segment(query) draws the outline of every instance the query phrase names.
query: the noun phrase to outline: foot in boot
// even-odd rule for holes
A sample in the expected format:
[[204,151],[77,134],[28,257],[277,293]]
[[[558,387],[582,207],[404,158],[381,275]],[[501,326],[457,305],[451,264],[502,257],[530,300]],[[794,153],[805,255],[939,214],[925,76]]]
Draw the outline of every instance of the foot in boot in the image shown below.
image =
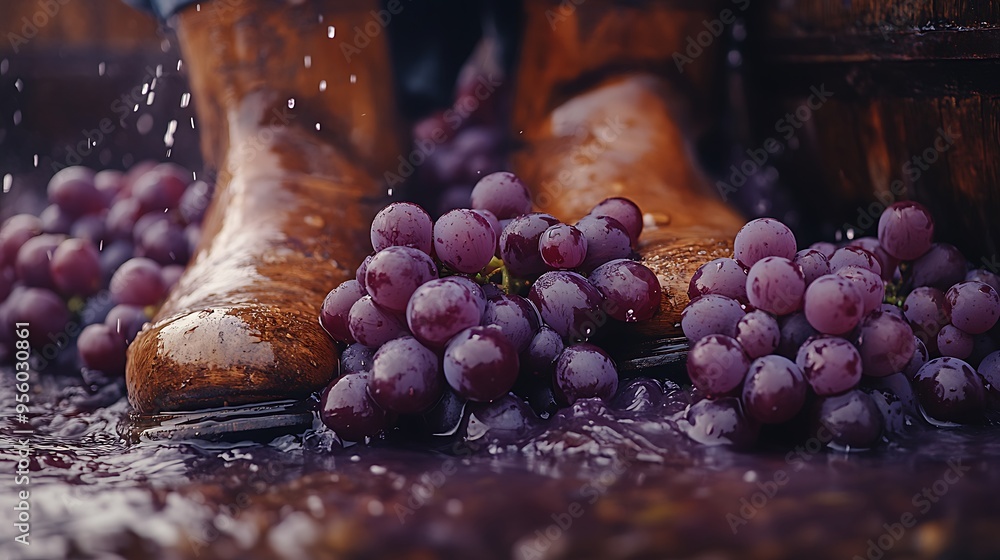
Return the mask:
[[337,372],[337,350],[317,321],[319,308],[328,289],[351,277],[370,246],[367,229],[383,190],[373,177],[398,151],[392,109],[390,68],[384,43],[373,44],[349,63],[327,39],[325,26],[334,25],[349,29],[372,8],[362,1],[348,10],[333,2],[275,9],[268,1],[257,0],[215,11],[213,2],[181,13],[179,32],[199,112],[207,161],[220,171],[200,246],[188,269],[154,320],[129,348],[127,379],[130,400],[139,413],[185,410],[304,397],[326,385]]
[[[683,42],[685,28],[699,14],[675,13],[658,2],[619,8],[614,2],[601,1],[585,4],[553,26],[545,16],[544,3],[528,9],[525,39],[518,76],[514,127],[524,144],[513,158],[515,170],[534,190],[535,207],[566,222],[578,219],[606,197],[626,197],[637,203],[647,217],[639,248],[645,264],[657,274],[664,289],[660,313],[638,327],[647,336],[679,335],[680,314],[687,302],[688,281],[698,266],[714,258],[732,255],[732,239],[743,220],[715,196],[713,189],[696,162],[689,143],[697,120],[678,85],[653,69],[673,68],[669,55]],[[544,59],[535,54],[549,53]]]

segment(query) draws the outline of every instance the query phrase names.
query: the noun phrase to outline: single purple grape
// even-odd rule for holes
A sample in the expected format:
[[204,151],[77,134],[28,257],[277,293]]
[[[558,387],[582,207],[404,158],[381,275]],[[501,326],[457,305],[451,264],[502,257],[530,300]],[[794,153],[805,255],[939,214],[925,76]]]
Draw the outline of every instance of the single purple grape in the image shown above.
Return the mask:
[[893,280],[896,274],[900,260],[888,254],[875,237],[862,237],[850,241],[847,246],[861,248],[875,256],[881,269],[881,277],[888,282]]
[[190,257],[190,246],[183,227],[165,219],[156,221],[145,228],[137,241],[136,249],[140,256],[149,258],[162,265],[179,264],[186,263]]
[[486,219],[489,223],[495,234],[497,243],[496,244],[495,256],[500,257],[499,246],[499,240],[503,230],[499,220],[493,213],[487,210],[473,210],[473,211]]
[[614,363],[605,351],[598,347],[587,343],[582,343],[565,348],[557,360],[554,378],[555,395],[560,402],[570,405],[580,399],[597,397],[608,402],[615,394],[618,387],[618,373]]
[[919,203],[911,201],[905,201],[892,204],[881,215],[878,226],[878,240],[887,253],[900,260],[914,260],[925,254],[930,248],[934,233],[934,221],[928,209]]
[[548,268],[539,252],[539,241],[544,231],[560,222],[549,214],[533,213],[513,218],[504,228],[499,241],[501,257],[509,272],[515,276],[525,278],[544,272]]
[[929,286],[944,291],[948,290],[951,286],[964,280],[967,271],[965,258],[961,251],[952,245],[945,243],[935,243],[919,258],[913,262],[910,279],[913,287]]
[[99,171],[94,175],[93,180],[94,186],[101,195],[104,202],[104,206],[109,206],[118,196],[122,191],[125,185],[124,180],[124,175],[121,171],[109,169]]
[[756,310],[748,313],[739,320],[736,326],[736,339],[751,360],[775,352],[781,340],[781,334],[778,322],[773,316],[763,311]]
[[929,361],[919,370],[913,380],[913,387],[922,408],[928,419],[940,422],[964,424],[980,422],[985,405],[985,389],[982,379],[968,363],[953,357],[941,357]]
[[110,376],[118,377],[124,375],[126,360],[126,343],[124,338],[110,326],[102,323],[95,323],[84,328],[78,337],[77,346],[81,359],[86,367],[92,369],[100,371]]
[[104,323],[123,339],[126,344],[130,344],[151,318],[145,311],[143,307],[134,305],[122,304],[118,304],[111,308],[105,318]]
[[693,300],[698,297],[711,294],[724,296],[742,303],[748,303],[746,292],[747,278],[747,272],[736,260],[728,258],[720,258],[708,262],[699,267],[691,279],[688,290],[689,299]]
[[682,425],[687,436],[699,443],[709,446],[727,445],[737,449],[750,449],[758,439],[760,427],[756,421],[747,416],[739,399],[729,397],[718,399],[703,399],[691,405],[685,415],[686,425]]
[[414,337],[404,336],[387,342],[375,352],[373,361],[369,389],[372,399],[384,409],[401,414],[410,414],[422,412],[430,408],[441,398],[445,385],[441,372],[437,355],[422,345]]
[[915,350],[914,334],[907,322],[894,315],[875,310],[861,322],[858,349],[862,359],[863,371],[866,376],[881,377],[902,371],[909,362]]
[[163,282],[160,265],[149,259],[141,257],[136,257],[127,261],[119,267],[110,280],[110,290],[113,298],[117,303],[137,305],[141,306],[156,305],[166,296],[166,287]]
[[106,229],[109,235],[116,239],[127,239],[131,241],[133,238],[133,231],[137,222],[143,215],[142,209],[140,203],[134,199],[130,198],[124,198],[114,203],[109,210],[105,218]]
[[983,358],[979,366],[977,371],[984,381],[988,390],[995,394],[1000,392],[1000,351],[994,351]]
[[780,339],[776,353],[789,359],[795,359],[801,346],[812,337],[820,334],[809,322],[805,314],[800,312],[783,317],[779,319],[780,335]]
[[51,272],[51,261],[56,249],[65,238],[61,235],[43,234],[27,240],[21,247],[14,263],[15,271],[19,280],[27,286],[51,289],[55,289],[55,284]]
[[587,241],[587,254],[580,268],[586,271],[592,270],[601,265],[613,260],[627,258],[631,253],[631,241],[628,232],[622,224],[613,218],[605,216],[596,217],[591,215],[583,218],[576,224],[576,228],[583,234]]
[[776,424],[790,420],[804,407],[808,385],[801,370],[790,360],[781,356],[769,355],[754,360],[750,365],[745,381],[742,394],[742,402],[749,416],[764,424]]
[[497,238],[493,227],[485,217],[471,210],[465,209],[455,209],[441,216],[433,226],[433,239],[435,255],[448,267],[459,272],[474,274],[479,272],[494,258],[497,248]]
[[953,286],[946,292],[945,296],[951,308],[951,321],[954,326],[970,334],[982,334],[993,328],[1000,316],[1000,297],[995,289],[983,282],[973,281],[964,281]]
[[7,319],[11,325],[15,323],[30,323],[28,339],[32,347],[38,350],[43,349],[46,345],[55,343],[61,348],[62,344],[55,342],[60,338],[59,334],[65,330],[69,321],[69,312],[63,300],[52,291],[41,288],[28,287],[16,289],[12,292],[7,311]]
[[573,272],[562,271],[544,273],[531,287],[528,298],[538,309],[544,322],[567,340],[572,341],[589,339],[606,323],[607,317],[603,308],[603,298],[600,292],[583,277]]
[[589,215],[598,216],[605,216],[613,218],[622,224],[628,233],[633,247],[637,246],[640,235],[643,228],[643,218],[642,213],[638,206],[632,201],[626,198],[617,197],[613,197],[604,200],[596,205],[591,211]]
[[190,184],[186,189],[178,205],[180,213],[184,219],[186,223],[201,223],[212,199],[214,189],[204,181],[198,180]]
[[956,358],[964,360],[971,355],[974,348],[974,343],[973,336],[950,324],[942,327],[936,338],[936,342],[939,353],[943,356]]
[[348,326],[353,340],[365,345],[373,347],[379,347],[391,340],[407,335],[406,326],[401,317],[391,311],[376,304],[370,295],[365,295],[356,301],[352,306],[348,314]]
[[772,218],[759,218],[749,222],[742,227],[734,239],[734,258],[747,268],[752,267],[756,262],[765,257],[774,256],[791,260],[796,255],[796,241],[794,235],[786,225],[779,221]]
[[820,251],[813,249],[805,249],[798,252],[791,261],[802,269],[807,286],[820,277],[831,273],[831,269],[829,259]]
[[354,304],[367,294],[357,280],[347,280],[329,292],[323,301],[319,317],[320,324],[333,339],[342,343],[349,344],[356,342],[349,328],[349,314]]
[[479,325],[485,308],[485,300],[480,289],[466,279],[455,277],[433,280],[420,286],[414,293],[406,308],[406,321],[413,335],[422,343],[432,348],[443,348],[448,340],[464,329]]
[[861,296],[865,314],[871,313],[879,308],[884,300],[885,288],[885,284],[880,275],[877,273],[868,269],[852,265],[841,268],[835,274],[850,281],[857,289]]
[[630,323],[648,320],[659,310],[662,295],[660,284],[655,274],[641,263],[627,259],[618,259],[599,266],[590,275],[589,280],[598,290],[605,299],[604,309],[608,315],[617,320]]
[[503,171],[487,175],[478,181],[471,193],[471,208],[478,210],[487,210],[494,214],[499,220],[515,218],[530,212],[532,204],[529,191],[522,181],[512,173]]
[[856,266],[871,271],[880,277],[882,274],[882,268],[880,262],[874,254],[862,248],[854,246],[848,246],[837,250],[829,260],[829,265],[831,273],[836,273],[842,269],[851,266]]
[[737,301],[723,296],[710,294],[692,300],[682,311],[681,327],[690,344],[694,344],[703,337],[712,334],[719,334],[734,337],[736,333],[736,325],[746,313]]
[[502,295],[487,301],[482,322],[483,326],[493,325],[499,328],[519,353],[523,353],[535,336],[539,328],[539,321],[538,314],[527,299],[516,295]]
[[942,327],[951,322],[951,307],[942,291],[935,288],[925,286],[916,288],[907,295],[902,309],[916,336],[924,342],[932,353],[937,353],[937,337]]
[[437,278],[438,270],[430,256],[419,250],[411,247],[393,246],[378,252],[368,263],[366,269],[364,287],[378,305],[395,312],[404,312],[413,293],[424,283]]
[[540,376],[550,376],[554,374],[556,362],[565,347],[562,337],[548,326],[541,326],[537,333],[532,339],[523,355],[523,362],[530,372]]
[[124,240],[116,240],[104,246],[100,252],[100,257],[102,273],[102,278],[105,284],[109,283],[113,275],[122,264],[134,257],[134,246],[130,241]]
[[821,397],[817,403],[815,415],[817,424],[816,437],[821,441],[828,441],[831,446],[843,449],[863,449],[875,446],[881,438],[884,424],[882,414],[870,396],[863,392],[855,389],[839,395]]
[[445,349],[443,367],[445,378],[452,389],[463,398],[478,402],[489,402],[506,394],[513,386],[518,374],[519,362],[517,351],[498,328],[477,326],[463,330],[452,338]]
[[861,293],[850,280],[838,275],[831,274],[819,278],[809,285],[804,296],[804,312],[811,325],[819,331],[828,334],[840,335],[848,332],[854,328],[860,320],[864,313],[864,308]]
[[60,293],[66,296],[89,296],[95,293],[101,288],[102,278],[102,273],[99,253],[91,242],[81,239],[68,239],[60,243],[53,253],[49,263],[51,278]]
[[806,379],[816,394],[823,396],[839,394],[855,388],[859,384],[862,374],[862,359],[857,349],[845,339],[827,336],[823,336],[812,339],[800,348],[799,355],[802,359],[797,361],[804,374]]
[[140,204],[144,212],[154,212],[161,213],[166,210],[172,210],[177,209],[186,190],[191,181],[191,173],[171,163],[165,163],[158,165],[138,178],[132,186],[132,195]]
[[394,416],[386,412],[373,401],[368,392],[368,387],[371,374],[365,372],[344,375],[329,385],[322,393],[320,399],[320,420],[342,439],[349,441],[363,441],[367,438],[374,437],[391,427],[394,422]]
[[566,224],[557,224],[545,230],[539,240],[539,252],[544,262],[550,267],[557,270],[566,270],[575,268],[581,265],[586,257],[588,244],[585,236],[577,227]]
[[105,200],[94,184],[95,171],[81,166],[72,166],[60,170],[50,179],[47,189],[49,201],[56,205],[71,218],[100,211],[105,208]]
[[7,219],[0,228],[0,266],[13,266],[20,248],[27,240],[42,234],[42,225],[40,220],[35,216],[28,214],[18,214]]
[[376,252],[380,251],[390,246],[404,246],[416,248],[431,255],[432,245],[432,222],[430,217],[424,209],[415,204],[407,202],[395,202],[390,204],[377,213],[371,225],[371,240],[373,248]]
[[803,299],[806,289],[806,282],[802,270],[789,259],[780,257],[764,257],[756,262],[751,268],[747,277],[747,297],[751,306],[777,315],[785,315],[801,310],[803,303]]
[[67,235],[71,232],[75,217],[66,212],[56,205],[52,204],[46,208],[40,213],[39,218],[42,224],[43,233]]
[[694,386],[711,398],[715,398],[732,395],[743,382],[750,365],[750,361],[739,343],[731,337],[716,334],[704,337],[692,346],[687,358],[687,372]]

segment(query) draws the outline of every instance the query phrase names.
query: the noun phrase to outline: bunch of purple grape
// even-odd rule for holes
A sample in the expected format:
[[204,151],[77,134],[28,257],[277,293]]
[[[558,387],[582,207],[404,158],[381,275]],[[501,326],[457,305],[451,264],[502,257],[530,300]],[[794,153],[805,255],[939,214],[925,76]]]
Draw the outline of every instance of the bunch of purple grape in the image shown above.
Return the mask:
[[705,400],[691,407],[687,417],[693,435],[707,434],[706,424],[728,423],[729,441],[752,439],[759,425],[806,421],[831,444],[848,448],[869,448],[881,440],[885,419],[872,388],[909,403],[934,425],[984,422],[988,394],[1000,389],[1000,358],[997,323],[1000,312],[1000,278],[986,270],[969,270],[965,259],[955,246],[933,242],[934,222],[928,210],[916,202],[900,202],[889,207],[880,218],[877,238],[860,238],[841,247],[821,242],[798,252],[793,233],[779,221],[765,217],[747,223],[735,237],[733,258],[716,259],[701,266],[689,282],[690,303],[683,312],[681,326],[691,345],[687,363],[689,379]]
[[340,362],[341,376],[322,393],[320,418],[343,439],[357,442],[392,427],[398,415],[424,413],[441,401],[491,402],[507,395],[516,386],[547,386],[555,403],[565,406],[583,398],[612,398],[618,387],[617,367],[605,351],[591,342],[599,329],[609,321],[636,322],[650,318],[659,308],[661,293],[656,275],[632,258],[642,227],[642,216],[636,204],[621,198],[606,199],[575,225],[564,224],[546,213],[533,213],[528,188],[512,173],[497,172],[480,179],[471,194],[471,208],[453,209],[434,221],[420,206],[407,202],[392,203],[377,214],[370,229],[374,253],[359,266],[356,277],[333,289],[323,303],[320,321],[332,338],[345,345]]
[[19,214],[7,219],[0,230],[0,362],[8,360],[13,343],[13,325],[20,322],[29,323],[30,339],[34,352],[48,363],[54,363],[68,348],[72,365],[82,365],[91,378],[115,379],[124,373],[127,345],[132,341],[181,274],[200,235],[200,223],[211,197],[210,187],[202,181],[191,181],[192,173],[172,163],[140,163],[125,173],[114,170],[94,171],[84,167],[68,167],[54,174],[46,188],[50,204],[39,216]]

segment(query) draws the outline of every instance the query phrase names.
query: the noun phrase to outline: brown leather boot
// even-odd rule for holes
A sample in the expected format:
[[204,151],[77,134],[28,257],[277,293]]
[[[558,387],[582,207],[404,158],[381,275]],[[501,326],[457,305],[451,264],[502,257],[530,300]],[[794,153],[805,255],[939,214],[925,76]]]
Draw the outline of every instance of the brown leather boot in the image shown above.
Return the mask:
[[266,0],[243,0],[238,3],[208,2],[180,13],[178,32],[196,103],[206,160],[219,171],[215,197],[206,217],[201,245],[184,275],[153,321],[154,325],[139,336],[129,349],[127,381],[130,402],[141,413],[186,410],[304,397],[326,385],[337,371],[337,350],[317,321],[322,298],[331,288],[354,275],[356,267],[370,248],[368,225],[384,192],[377,179],[400,152],[390,63],[384,32],[359,49],[349,38],[355,26],[364,28],[377,1],[313,1],[296,5]]
[[720,6],[691,7],[691,3],[592,0],[579,4],[554,1],[525,2],[526,22],[515,94],[513,132],[523,145],[513,158],[515,170],[534,190],[535,206],[567,222],[579,219],[604,198],[623,195],[637,203],[647,217],[639,248],[645,262],[658,276],[665,291],[660,313],[637,327],[650,337],[679,335],[680,312],[686,304],[689,279],[698,266],[714,258],[731,255],[731,242],[743,219],[720,201],[692,154],[691,140],[701,120],[693,109],[692,98],[718,87],[713,78],[710,48],[702,55],[706,60],[682,65],[685,72],[680,75],[673,53],[684,53],[687,39],[705,30],[702,21],[718,16]]

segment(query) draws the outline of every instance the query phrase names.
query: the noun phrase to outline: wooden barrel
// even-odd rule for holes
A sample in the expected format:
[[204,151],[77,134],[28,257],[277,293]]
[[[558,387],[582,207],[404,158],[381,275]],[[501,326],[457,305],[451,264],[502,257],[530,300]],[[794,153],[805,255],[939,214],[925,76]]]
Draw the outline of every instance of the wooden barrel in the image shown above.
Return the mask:
[[795,125],[787,150],[773,161],[805,213],[802,223],[814,225],[813,236],[831,236],[836,229],[853,227],[855,235],[874,234],[880,209],[887,202],[911,198],[929,205],[937,219],[937,239],[957,244],[978,265],[997,263],[1000,240],[1000,108],[1000,3],[989,0],[855,0],[848,2],[821,0],[764,0],[748,26],[748,82],[757,86],[748,93],[758,141],[783,133],[779,129]]
[[157,23],[151,15],[135,10],[119,0],[68,1],[4,0],[0,4],[0,19],[5,39],[0,42],[0,166],[18,180],[28,178],[29,183],[43,182],[60,166],[83,164],[98,168],[121,168],[145,158],[178,160],[195,168],[200,160],[196,129],[192,126],[190,101],[180,102],[188,86],[178,65],[179,53],[171,33]]

